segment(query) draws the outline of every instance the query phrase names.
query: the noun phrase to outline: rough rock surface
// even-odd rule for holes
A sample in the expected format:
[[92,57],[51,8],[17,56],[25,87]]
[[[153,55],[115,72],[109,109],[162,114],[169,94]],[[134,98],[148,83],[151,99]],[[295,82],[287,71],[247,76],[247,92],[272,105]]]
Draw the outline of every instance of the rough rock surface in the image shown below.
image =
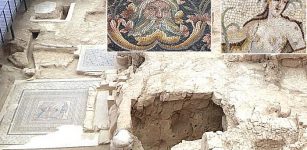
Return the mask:
[[[245,55],[218,57],[211,55],[204,55],[196,57],[197,54],[185,54],[185,58],[177,55],[173,55],[146,53],[145,56],[145,62],[137,69],[135,73],[130,74],[130,79],[122,87],[117,106],[118,112],[117,125],[117,129],[127,129],[137,136],[143,144],[152,139],[154,140],[159,139],[161,144],[165,144],[165,141],[171,141],[175,138],[171,136],[165,136],[164,133],[172,134],[175,126],[168,126],[167,120],[171,120],[167,112],[153,113],[164,107],[150,107],[158,101],[165,103],[174,101],[179,102],[189,96],[194,97],[204,96],[209,93],[213,94],[211,98],[214,103],[222,108],[225,116],[223,123],[225,132],[207,133],[204,129],[203,143],[204,147],[211,148],[236,149],[271,149],[290,148],[303,149],[304,143],[306,139],[303,135],[306,129],[303,125],[299,125],[298,122],[303,122],[307,106],[306,101],[307,87],[306,67],[301,67],[296,65],[289,67],[281,63],[287,58],[265,55],[255,58]],[[154,124],[156,120],[151,118],[153,118],[165,115],[166,122],[160,122],[161,126],[152,125],[156,128],[146,128],[146,123],[143,129],[145,134],[139,134],[133,124],[134,120],[134,116],[146,117],[147,114],[152,117],[141,121],[143,121]],[[293,60],[300,62],[304,65],[306,56],[297,56]],[[167,111],[174,111],[178,110],[178,105],[172,104]],[[164,95],[156,95],[162,93],[171,93]],[[166,131],[160,132],[156,132],[163,129]],[[189,137],[185,137],[180,140],[185,140]],[[219,140],[212,140],[213,137]],[[158,146],[151,149],[158,149]],[[200,92],[205,95],[199,95]],[[215,134],[219,136],[210,136]],[[182,132],[186,132],[183,128]]]
[[27,56],[25,52],[17,52],[8,57],[8,59],[11,63],[12,61],[12,64],[19,68],[23,68],[28,67],[26,66],[30,63],[29,62],[27,58]]
[[190,150],[190,149],[192,150],[196,150],[201,148],[201,140],[191,141],[187,141],[183,140],[182,142],[171,148],[171,150]]
[[[175,94],[177,95],[170,93],[157,93],[158,96],[154,97],[150,97],[155,101],[153,103],[148,105],[143,108],[140,108],[136,106],[132,108],[132,122],[133,126],[132,130],[135,136],[139,137],[142,142],[144,149],[156,149],[157,146],[160,149],[165,149],[179,142],[183,139],[188,140],[192,140],[201,139],[203,131],[217,131],[222,130],[222,124],[223,110],[218,106],[212,102],[211,98],[211,94],[203,94],[199,96],[192,96],[197,94],[183,93]],[[145,135],[151,135],[149,136],[143,136]]]
[[4,45],[3,51],[6,51],[12,54],[16,52],[24,52],[27,46],[27,42],[25,40],[19,39],[15,39],[17,40],[10,41]]
[[67,67],[74,59],[74,55],[71,53],[64,52],[51,50],[35,50],[33,53],[33,55],[35,63],[37,66],[48,67],[52,68],[53,67]]

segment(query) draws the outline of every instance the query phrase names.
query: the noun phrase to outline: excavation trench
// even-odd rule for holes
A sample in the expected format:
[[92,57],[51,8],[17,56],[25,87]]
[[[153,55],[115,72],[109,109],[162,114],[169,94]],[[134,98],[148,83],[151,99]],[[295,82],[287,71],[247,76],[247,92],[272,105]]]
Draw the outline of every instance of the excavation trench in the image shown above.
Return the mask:
[[133,133],[142,143],[144,149],[148,149],[152,150],[169,149],[173,146],[179,143],[183,140],[188,140],[188,141],[200,139],[202,138],[203,133],[213,131],[223,131],[222,124],[222,120],[224,113],[221,107],[215,104],[212,100],[210,95],[197,98],[189,96],[183,99],[174,100],[170,101],[161,101],[161,96],[157,96],[152,104],[146,107],[142,110],[137,110],[136,105],[132,109],[132,117]]

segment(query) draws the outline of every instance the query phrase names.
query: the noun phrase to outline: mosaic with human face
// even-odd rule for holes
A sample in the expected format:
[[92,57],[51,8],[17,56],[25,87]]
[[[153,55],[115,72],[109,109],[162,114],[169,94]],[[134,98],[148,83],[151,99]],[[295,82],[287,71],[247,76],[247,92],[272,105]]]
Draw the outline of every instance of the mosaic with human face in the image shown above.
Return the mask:
[[178,24],[176,24],[174,19],[172,17],[176,14],[172,14],[176,8],[165,0],[155,0],[153,1],[145,2],[141,5],[139,13],[140,13],[138,20],[134,25],[135,26],[134,31],[131,31],[131,34],[136,37],[142,37],[153,34],[158,30],[161,31],[169,36],[173,36],[180,35],[180,29]]
[[285,9],[286,6],[288,2],[288,0],[270,0],[269,5],[269,10],[270,14],[271,14],[275,17],[280,16]]
[[143,14],[146,19],[152,19],[157,20],[166,19],[170,19],[171,17],[171,6],[167,3],[163,1],[159,0],[151,2],[147,5],[146,6],[144,10],[144,14]]
[[306,23],[305,11],[306,1],[302,0],[288,1],[290,0],[223,0],[223,10],[221,22],[222,26],[222,34],[223,38],[222,47],[222,52],[233,53],[243,53],[241,52],[250,53],[306,53],[306,43],[305,39]]
[[211,37],[210,31],[211,29],[211,5],[210,0],[151,0],[124,0],[120,1],[112,0],[108,0],[108,51],[121,51],[125,50],[134,51],[134,50],[141,51],[183,51],[187,50],[200,51],[210,51]]

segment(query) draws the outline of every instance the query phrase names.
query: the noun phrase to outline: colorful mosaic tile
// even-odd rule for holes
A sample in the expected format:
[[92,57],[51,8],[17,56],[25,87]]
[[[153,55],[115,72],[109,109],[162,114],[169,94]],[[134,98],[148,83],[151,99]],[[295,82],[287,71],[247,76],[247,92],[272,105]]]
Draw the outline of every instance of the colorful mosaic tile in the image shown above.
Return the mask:
[[75,89],[71,90],[24,90],[20,100],[19,106],[15,115],[8,134],[39,134],[57,131],[56,127],[63,125],[81,125],[83,121],[85,113],[85,107],[88,93],[86,89]]
[[211,0],[108,0],[108,51],[210,51],[211,37]]
[[305,37],[306,29],[306,1],[302,0],[223,0],[222,13],[222,46],[223,52],[230,53],[238,52],[243,53],[306,53],[306,47]]

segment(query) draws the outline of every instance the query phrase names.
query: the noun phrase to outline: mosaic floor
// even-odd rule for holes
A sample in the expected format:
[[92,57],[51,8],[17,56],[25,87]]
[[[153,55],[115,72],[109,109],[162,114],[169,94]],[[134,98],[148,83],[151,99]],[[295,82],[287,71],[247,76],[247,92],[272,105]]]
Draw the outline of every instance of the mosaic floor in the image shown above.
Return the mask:
[[111,51],[210,51],[211,37],[211,0],[139,0],[124,0],[120,1],[112,0],[108,0],[108,50]]
[[88,94],[86,89],[73,89],[71,90],[24,90],[20,99],[19,105],[17,109],[10,127],[8,134],[42,134],[57,131],[56,127],[62,125],[79,125],[82,123],[84,116],[83,111],[84,113],[84,106],[87,99],[87,94]]
[[107,52],[107,51],[104,46],[100,45],[83,45],[79,46],[80,51],[79,60],[77,68],[77,72],[81,73],[90,72],[100,72],[106,69],[115,69],[119,67],[117,64],[116,59],[117,53],[115,52]]
[[283,0],[223,0],[222,9],[222,46],[223,52],[230,53],[234,52],[253,53],[306,53],[306,48],[305,36],[306,34],[306,1],[302,0],[293,1]]
[[84,120],[87,101],[88,93],[88,88],[99,84],[99,80],[95,79],[90,79],[88,80],[40,80],[28,82],[21,81],[16,82],[14,87],[11,91],[5,106],[1,114],[3,118],[0,124],[0,145],[26,144],[33,136],[42,135],[57,131],[57,128],[66,125],[71,125],[82,126]]

